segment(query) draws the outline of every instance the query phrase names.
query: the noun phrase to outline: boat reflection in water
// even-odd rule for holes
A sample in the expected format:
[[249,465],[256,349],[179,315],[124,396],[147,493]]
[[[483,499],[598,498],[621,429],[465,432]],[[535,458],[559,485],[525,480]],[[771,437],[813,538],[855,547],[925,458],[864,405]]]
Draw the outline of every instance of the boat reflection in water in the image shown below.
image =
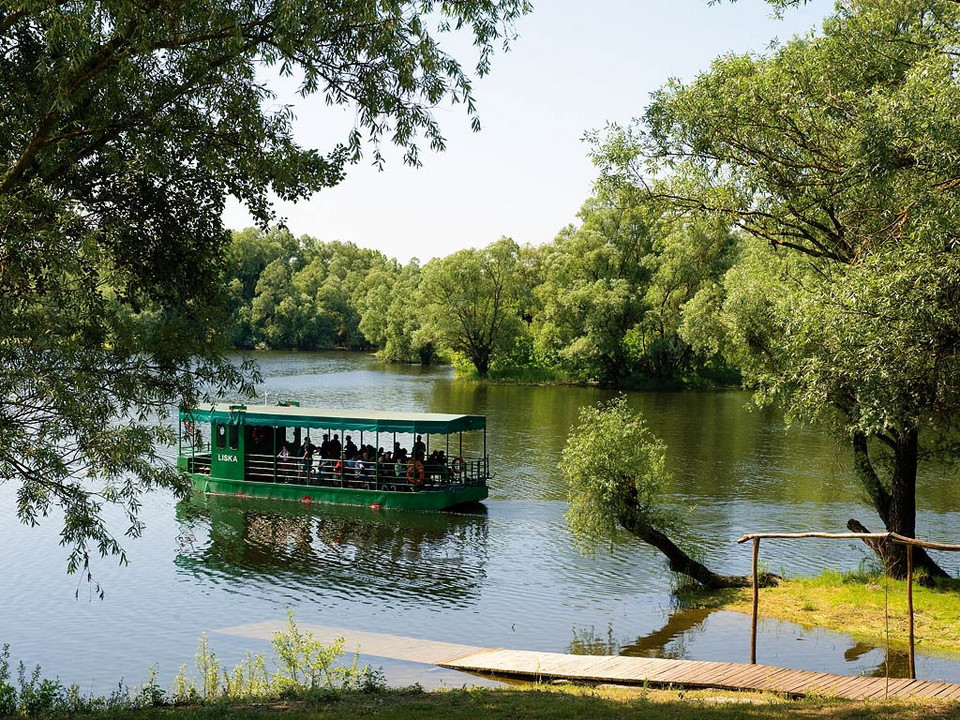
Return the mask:
[[468,513],[385,511],[362,507],[294,503],[193,493],[176,507],[180,532],[180,549],[176,562],[179,571],[219,584],[234,583],[233,592],[285,600],[303,600],[306,594],[323,598],[330,604],[340,600],[367,601],[372,604],[428,601],[437,607],[461,607],[473,604],[484,582],[488,540],[486,509],[481,507]]

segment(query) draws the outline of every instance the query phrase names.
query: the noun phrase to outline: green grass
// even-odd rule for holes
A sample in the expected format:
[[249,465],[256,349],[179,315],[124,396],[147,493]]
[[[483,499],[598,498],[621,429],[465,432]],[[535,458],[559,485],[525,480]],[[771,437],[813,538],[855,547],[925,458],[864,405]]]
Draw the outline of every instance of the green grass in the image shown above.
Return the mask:
[[507,689],[469,688],[447,691],[396,690],[377,693],[333,695],[321,701],[309,702],[290,700],[265,704],[221,705],[203,707],[155,708],[111,712],[108,717],[118,720],[217,720],[221,718],[248,720],[291,718],[306,720],[485,720],[528,718],[543,720],[774,720],[804,718],[815,720],[856,720],[893,717],[902,720],[960,720],[960,704],[932,700],[855,702],[824,698],[794,701],[767,694],[714,691],[650,690],[643,688],[527,686]]
[[[888,627],[890,646],[905,649],[908,642],[908,619],[905,581],[889,580],[881,574],[863,573],[841,573],[829,571],[815,577],[784,580],[779,586],[760,589],[759,614],[764,617],[793,622],[806,627],[817,627],[845,632],[859,640],[882,646],[887,642]],[[954,654],[960,652],[960,581],[951,581],[930,589],[913,584],[916,649],[921,652]],[[752,612],[752,590],[744,589],[703,595],[687,595],[686,601],[746,613]]]

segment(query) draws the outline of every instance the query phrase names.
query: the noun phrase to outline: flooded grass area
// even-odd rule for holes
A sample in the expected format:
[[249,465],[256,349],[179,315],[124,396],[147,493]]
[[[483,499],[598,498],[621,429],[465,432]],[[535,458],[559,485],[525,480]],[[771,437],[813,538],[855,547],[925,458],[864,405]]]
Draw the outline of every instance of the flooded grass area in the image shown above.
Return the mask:
[[[817,576],[788,579],[773,587],[760,588],[759,613],[762,617],[791,622],[806,627],[818,627],[845,633],[871,647],[888,645],[899,652],[907,648],[908,618],[906,582],[891,579],[876,573],[845,573],[827,571]],[[928,588],[915,582],[913,592],[915,631],[918,649],[960,660],[960,581],[949,580]],[[724,609],[747,614],[752,613],[752,590],[738,589],[711,594],[690,593],[688,599],[691,604]]]

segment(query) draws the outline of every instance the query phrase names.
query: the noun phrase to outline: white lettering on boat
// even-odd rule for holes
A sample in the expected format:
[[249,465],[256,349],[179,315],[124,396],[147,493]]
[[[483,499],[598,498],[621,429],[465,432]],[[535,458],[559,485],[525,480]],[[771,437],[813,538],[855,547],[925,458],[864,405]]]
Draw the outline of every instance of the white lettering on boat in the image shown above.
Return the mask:
[[227,462],[240,462],[237,456],[230,455],[218,454],[218,460],[222,462],[226,461]]

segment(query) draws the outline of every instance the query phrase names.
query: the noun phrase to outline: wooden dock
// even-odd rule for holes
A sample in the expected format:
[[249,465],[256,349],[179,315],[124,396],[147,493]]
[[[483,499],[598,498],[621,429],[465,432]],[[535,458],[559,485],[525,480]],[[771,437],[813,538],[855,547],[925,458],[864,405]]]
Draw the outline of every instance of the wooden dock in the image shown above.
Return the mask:
[[[557,679],[634,685],[643,684],[653,687],[672,686],[777,692],[791,696],[819,695],[852,699],[873,699],[918,697],[960,701],[960,684],[905,679],[851,676],[758,665],[618,656],[571,655],[558,653],[487,648],[323,626],[300,625],[301,630],[308,631],[325,644],[343,637],[345,651],[399,660],[429,664],[462,671],[548,681]],[[219,633],[271,641],[275,632],[285,630],[288,625],[280,620],[221,629]]]

